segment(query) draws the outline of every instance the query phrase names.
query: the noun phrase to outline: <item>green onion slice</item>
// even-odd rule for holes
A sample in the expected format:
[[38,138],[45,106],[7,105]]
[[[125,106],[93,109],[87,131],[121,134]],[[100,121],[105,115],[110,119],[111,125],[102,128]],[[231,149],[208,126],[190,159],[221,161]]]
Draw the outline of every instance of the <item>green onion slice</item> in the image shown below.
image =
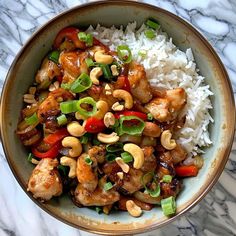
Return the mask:
[[108,183],[105,183],[103,188],[106,192],[107,191],[113,188],[113,184],[111,182],[106,182]]
[[107,152],[111,152],[112,153],[120,151],[124,150],[123,149],[123,145],[124,147],[123,143],[119,142],[118,142],[114,144],[108,144],[106,147]]
[[93,145],[97,146],[101,144],[101,143],[97,138],[93,138],[92,143],[93,141]]
[[116,155],[112,153],[108,153],[105,157],[108,162],[112,162],[115,161]]
[[85,32],[79,32],[78,35],[79,40],[81,40],[81,41],[86,43],[86,46],[92,46],[93,44],[93,38],[92,34],[88,33],[87,35]]
[[48,56],[48,59],[52,61],[57,64],[58,64],[59,56],[60,56],[60,52],[56,50],[51,52],[50,52]]
[[145,50],[140,50],[138,53],[138,55],[142,57],[143,58],[145,58],[147,55],[147,51]]
[[60,109],[62,113],[67,114],[74,112],[78,111],[77,110],[77,105],[76,107],[78,100],[71,100],[73,101],[69,101],[61,102],[60,105]]
[[[82,98],[78,101],[76,103],[77,111],[83,116],[88,117],[92,116],[97,112],[96,101],[91,97],[85,97],[83,98]],[[92,107],[93,108],[89,111],[90,110],[86,110],[80,106],[83,104],[91,105]]]
[[145,35],[148,39],[152,39],[155,38],[156,34],[155,36],[155,31],[152,29],[147,29],[147,31],[146,29],[144,33]]
[[176,210],[176,205],[175,198],[172,196],[169,197],[161,200],[161,204],[162,210],[165,216],[167,216],[175,214]]
[[141,135],[145,126],[145,122],[141,119],[136,116],[121,116],[119,119],[120,126],[117,129],[119,135],[125,134],[136,135]]
[[152,19],[148,19],[145,23],[147,26],[155,30],[159,29],[160,27],[160,25],[156,20]]
[[147,114],[147,119],[151,121],[151,119],[152,121],[154,117],[153,116],[153,115],[150,113]]
[[132,54],[130,48],[126,45],[120,45],[117,47],[117,51],[119,59],[125,63],[130,63],[132,60]]
[[92,165],[93,161],[92,160],[88,155],[84,160],[85,160],[86,164],[91,165]]
[[67,123],[67,118],[65,114],[60,115],[58,118],[57,116],[57,121],[59,126],[64,125]]
[[29,153],[27,159],[27,161],[31,162],[34,157],[35,156],[31,153]]
[[86,90],[92,86],[92,81],[89,76],[85,73],[82,73],[72,84],[70,90],[74,93],[78,93],[82,92]]
[[172,179],[172,176],[170,175],[164,175],[162,179],[162,182],[169,183],[171,183]]
[[71,86],[71,83],[61,83],[61,88],[68,90],[70,90]]
[[92,59],[91,58],[87,58],[86,57],[85,62],[88,68],[89,67],[90,67],[94,65],[94,63]]
[[103,77],[106,79],[111,80],[109,79],[113,78],[109,65],[105,64],[101,64],[99,65],[101,68],[103,73]]
[[98,214],[101,214],[103,212],[102,208],[97,206],[96,208],[95,206],[95,209]]
[[25,120],[26,124],[29,125],[36,125],[34,124],[38,123],[39,119],[38,121],[38,118],[36,111],[34,114],[29,117],[26,117]]
[[122,154],[121,152],[121,157],[125,163],[128,163],[133,161],[133,158],[131,154],[127,152],[123,152]]
[[89,133],[85,133],[80,139],[80,143],[83,144],[87,144],[90,138],[91,138],[91,134]]
[[[147,193],[152,197],[156,197],[160,196],[160,191],[161,193],[160,186],[156,181],[154,177],[154,173],[153,172],[149,172],[145,174],[144,174],[141,179],[141,181]],[[157,187],[153,190],[148,188],[145,183],[144,180],[145,182],[145,178],[149,175],[151,175],[153,179],[153,182],[156,186]]]

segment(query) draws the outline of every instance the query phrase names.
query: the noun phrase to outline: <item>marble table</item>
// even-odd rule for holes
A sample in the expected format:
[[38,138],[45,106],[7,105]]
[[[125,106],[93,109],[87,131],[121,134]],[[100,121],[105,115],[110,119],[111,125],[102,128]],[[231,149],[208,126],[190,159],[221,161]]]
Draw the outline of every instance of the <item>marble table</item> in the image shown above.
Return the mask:
[[[209,236],[218,235],[225,236],[236,235],[236,139],[232,151],[225,169],[218,182],[202,201],[189,212],[171,224],[158,230],[144,234],[143,235],[171,236],[184,235],[188,236],[193,235]],[[195,26],[200,30],[210,42],[219,54],[228,71],[233,87],[235,94],[236,90],[236,62],[235,58],[236,48],[236,0],[143,0],[146,2],[166,9],[182,17]],[[2,148],[0,148],[0,171],[1,175],[0,182],[0,236],[26,236],[30,235],[39,236],[67,236],[90,235],[92,234],[77,230],[58,221],[50,216],[39,208],[30,200],[17,183],[7,164]],[[16,54],[20,49],[22,45],[38,27],[60,12],[76,5],[87,2],[87,0],[0,0],[0,90],[2,88],[7,71]]]

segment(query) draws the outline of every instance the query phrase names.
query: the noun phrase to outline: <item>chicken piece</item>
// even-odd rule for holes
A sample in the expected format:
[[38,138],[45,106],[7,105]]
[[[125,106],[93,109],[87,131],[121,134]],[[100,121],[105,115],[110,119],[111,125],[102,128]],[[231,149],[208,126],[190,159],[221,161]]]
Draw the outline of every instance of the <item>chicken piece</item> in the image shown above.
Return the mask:
[[85,60],[88,56],[88,53],[86,52],[71,51],[69,52],[63,52],[60,54],[59,61],[60,65],[61,63],[62,68],[64,71],[64,75],[62,81],[62,83],[70,83],[74,81],[81,73],[85,73],[88,74],[88,68],[86,63]]
[[187,153],[181,145],[177,144],[175,148],[170,151],[170,154],[172,158],[174,165],[175,165],[182,161],[186,159],[187,155]]
[[47,58],[46,57],[43,61],[43,62],[40,69],[37,73],[35,79],[37,83],[41,85],[39,88],[45,89],[44,84],[46,87],[46,85],[48,86],[50,81],[56,76],[62,75],[61,74],[60,68],[57,65],[57,64]]
[[59,103],[63,101],[70,100],[74,98],[74,96],[68,91],[62,88],[59,88],[49,93],[47,98],[40,104],[37,114],[40,122],[45,122],[48,117],[50,116],[54,116],[60,113],[60,108],[59,110],[60,105]]
[[145,108],[149,110],[149,111],[153,116],[154,118],[160,122],[164,122],[168,121],[172,119],[170,109],[169,111],[170,103],[167,99],[163,98],[154,98],[147,104],[146,104]]
[[131,92],[134,97],[142,103],[146,103],[150,101],[152,99],[152,95],[151,88],[147,79],[145,70],[143,66],[133,61],[133,62],[130,63],[129,69],[128,78],[131,88]]
[[[166,90],[166,98],[170,103],[170,107],[176,112],[180,111],[184,106],[185,105],[187,100],[187,96],[185,90],[182,88],[175,88],[177,89]],[[172,109],[171,112],[173,112]]]
[[186,102],[186,93],[184,89],[182,88],[175,88],[177,89],[166,90],[166,94],[165,97],[152,99],[148,104],[146,104],[145,108],[149,110],[149,111],[154,117],[154,118],[160,122],[167,122],[175,119],[178,115],[181,110],[185,106]]
[[28,187],[27,191],[29,191],[33,193],[33,197],[39,199],[43,201],[47,201],[51,199],[53,196],[57,196],[61,195],[62,191],[62,184],[61,179],[59,173],[57,169],[58,163],[57,159],[45,158],[40,160],[40,161],[33,171],[31,175],[28,183]]
[[82,184],[79,184],[76,189],[74,193],[74,200],[78,203],[83,205],[84,206],[103,206],[112,204],[116,202],[120,199],[120,194],[116,191],[112,189],[107,191],[104,190],[99,187],[93,192],[92,193],[87,190]]
[[[77,178],[79,182],[89,193],[94,192],[98,184],[97,167],[97,161],[95,157],[89,157],[88,154],[84,153],[78,158],[77,163],[77,167],[76,171],[77,175]],[[88,164],[85,160],[87,159],[85,158],[89,158],[92,160],[92,164]]]
[[159,158],[159,165],[157,171],[157,175],[159,179],[163,179],[161,178],[165,175],[169,175],[174,176],[175,174],[175,168],[174,168],[172,156],[171,156],[169,151],[162,153]]
[[161,193],[162,198],[164,199],[169,197],[172,196],[176,197],[179,193],[181,189],[182,185],[180,181],[181,180],[176,179],[175,177],[171,182],[172,183],[168,183],[162,182],[160,183]]
[[146,146],[142,148],[142,149],[144,153],[144,163],[140,170],[144,172],[145,173],[150,172],[155,170],[157,166],[157,160],[155,156],[153,155],[154,149],[154,148],[150,146]]
[[98,163],[103,163],[105,161],[105,157],[106,151],[105,145],[101,145],[99,146],[93,146],[93,147],[89,149],[88,154],[91,157],[89,158],[94,158],[96,159]]

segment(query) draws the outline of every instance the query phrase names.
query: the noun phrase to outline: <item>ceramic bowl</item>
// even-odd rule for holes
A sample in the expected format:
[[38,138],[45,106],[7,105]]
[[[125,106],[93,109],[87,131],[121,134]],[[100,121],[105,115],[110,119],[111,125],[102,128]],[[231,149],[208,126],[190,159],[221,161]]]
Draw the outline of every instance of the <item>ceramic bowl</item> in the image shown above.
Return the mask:
[[[56,218],[68,224],[81,229],[96,233],[117,235],[126,234],[134,234],[148,231],[164,225],[171,222],[197,204],[212,187],[215,183],[223,170],[228,158],[230,152],[234,134],[235,116],[234,100],[229,79],[225,69],[222,63],[216,53],[204,37],[192,26],[177,16],[163,9],[149,5],[132,1],[115,1],[110,1],[94,2],[71,9],[59,15],[48,22],[35,33],[33,35],[18,54],[10,69],[2,92],[0,116],[2,141],[5,153],[11,169],[20,185],[32,200],[43,209]],[[214,93],[211,99],[214,108],[211,114],[214,119],[214,123],[209,128],[213,145],[205,150],[204,158],[205,162],[203,167],[198,176],[194,178],[189,178],[184,181],[184,188],[177,200],[177,214],[171,218],[167,218],[163,214],[158,206],[149,212],[145,212],[140,218],[134,218],[130,216],[125,212],[121,212],[108,215],[99,215],[94,211],[87,208],[78,208],[72,204],[71,200],[66,195],[43,204],[32,198],[32,195],[26,191],[27,186],[27,182],[33,168],[27,161],[27,151],[21,144],[15,133],[20,112],[22,105],[22,96],[27,90],[34,80],[34,76],[41,63],[42,58],[47,54],[58,31],[63,28],[70,25],[75,25],[83,27],[99,23],[109,27],[114,24],[115,26],[125,25],[129,22],[136,21],[139,27],[148,17],[153,17],[159,21],[164,31],[166,31],[173,41],[180,49],[185,50],[191,46],[197,65],[197,66]]]

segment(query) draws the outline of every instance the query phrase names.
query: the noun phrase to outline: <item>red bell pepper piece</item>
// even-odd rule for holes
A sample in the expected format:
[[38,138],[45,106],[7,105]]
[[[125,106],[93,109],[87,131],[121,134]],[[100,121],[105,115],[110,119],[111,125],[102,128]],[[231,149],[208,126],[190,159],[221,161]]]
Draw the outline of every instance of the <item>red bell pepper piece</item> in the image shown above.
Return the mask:
[[104,130],[105,128],[105,126],[103,120],[100,120],[96,118],[92,117],[91,117],[87,119],[86,122],[85,127],[84,127],[87,132],[92,133],[98,133]]
[[194,165],[190,165],[192,166],[177,166],[175,167],[176,175],[182,177],[188,177],[197,176],[198,172],[198,168]]
[[45,137],[43,141],[48,144],[53,145],[55,144],[64,138],[64,137],[69,136],[69,134],[66,128],[63,128],[56,131],[56,132]]
[[60,31],[59,32],[56,37],[53,44],[54,48],[59,48],[61,44],[65,38],[72,41],[77,48],[84,49],[86,48],[86,44],[84,42],[80,41],[78,37],[78,32],[79,34],[80,30],[74,27],[68,27],[64,28]]
[[54,158],[58,156],[60,148],[61,148],[61,143],[59,142],[57,143],[50,148],[49,150],[45,152],[41,152],[36,149],[38,148],[33,147],[32,150],[33,155],[39,158]]
[[135,116],[145,121],[146,119],[147,121],[147,115],[144,113],[136,111],[120,111],[122,112],[118,112],[114,114],[115,118],[118,119],[119,119],[121,115],[128,116]]

